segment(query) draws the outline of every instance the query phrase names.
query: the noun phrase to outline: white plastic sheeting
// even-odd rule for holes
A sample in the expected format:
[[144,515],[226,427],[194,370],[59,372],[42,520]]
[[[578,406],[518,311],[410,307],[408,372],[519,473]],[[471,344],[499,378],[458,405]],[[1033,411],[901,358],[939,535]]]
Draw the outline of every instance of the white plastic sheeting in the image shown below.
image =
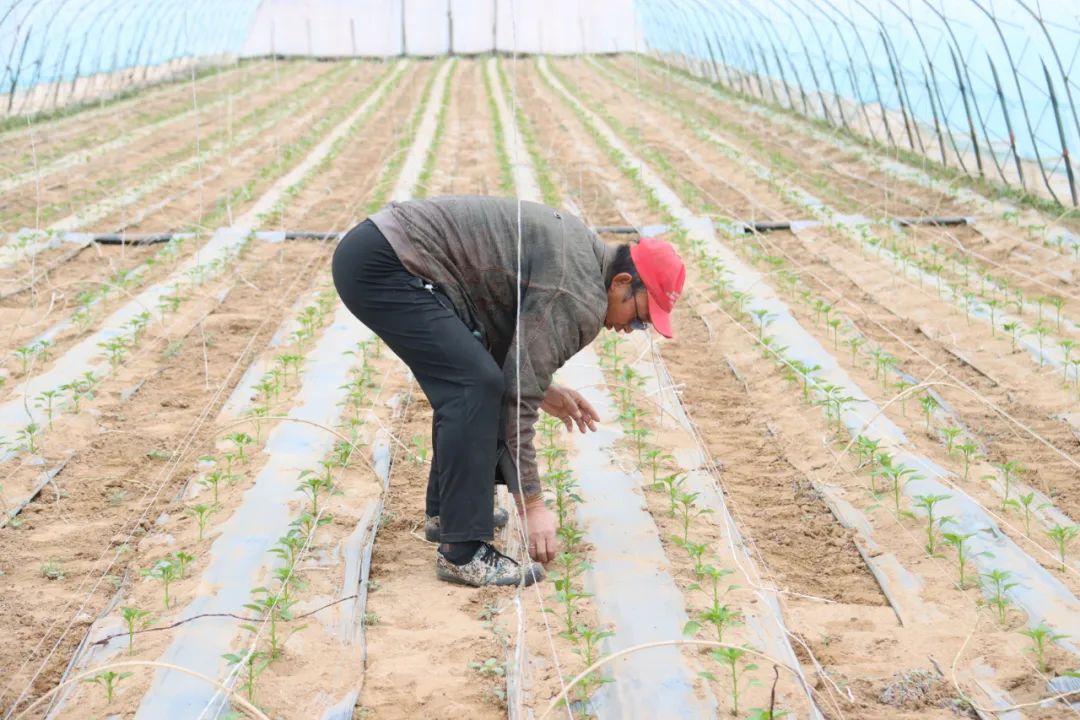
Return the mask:
[[328,57],[401,55],[440,55],[450,52],[472,54],[492,51],[557,54],[598,53],[643,50],[645,46],[633,0],[545,0],[541,2],[520,0],[262,0],[241,53],[245,57],[271,54]]

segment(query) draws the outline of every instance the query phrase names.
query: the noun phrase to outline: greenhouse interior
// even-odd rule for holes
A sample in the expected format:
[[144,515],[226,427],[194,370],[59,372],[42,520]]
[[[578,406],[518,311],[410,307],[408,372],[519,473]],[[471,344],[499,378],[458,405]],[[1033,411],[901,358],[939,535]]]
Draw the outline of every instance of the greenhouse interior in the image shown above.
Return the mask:
[[9,0],[0,6],[0,323],[7,334],[0,378],[0,720],[441,719],[1049,720],[1080,715],[1080,166],[1080,5],[1064,0]]

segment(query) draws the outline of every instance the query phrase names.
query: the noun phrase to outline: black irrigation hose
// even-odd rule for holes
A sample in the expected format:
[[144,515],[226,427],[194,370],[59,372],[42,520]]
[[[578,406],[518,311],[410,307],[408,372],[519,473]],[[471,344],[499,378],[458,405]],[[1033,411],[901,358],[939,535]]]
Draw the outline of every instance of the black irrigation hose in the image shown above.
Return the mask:
[[[143,246],[168,242],[182,235],[187,236],[191,234],[166,232],[153,234],[103,234],[93,235],[90,241],[97,244],[106,245],[116,245]],[[340,239],[345,233],[338,232],[291,231],[285,231],[284,240],[317,240],[326,241]]]

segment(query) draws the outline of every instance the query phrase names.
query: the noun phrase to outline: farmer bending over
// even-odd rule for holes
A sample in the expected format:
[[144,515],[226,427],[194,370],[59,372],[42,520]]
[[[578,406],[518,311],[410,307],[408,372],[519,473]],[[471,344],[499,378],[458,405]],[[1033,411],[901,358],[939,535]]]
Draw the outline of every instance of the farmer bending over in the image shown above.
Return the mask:
[[[348,232],[336,250],[332,266],[335,286],[346,307],[408,365],[433,407],[432,461],[427,490],[425,532],[431,541],[440,541],[435,570],[439,579],[473,586],[530,584],[544,573],[535,563],[525,569],[490,545],[495,527],[506,524],[506,514],[495,515],[493,492],[496,481],[506,483],[527,524],[530,557],[543,564],[556,556],[555,519],[543,500],[532,441],[539,408],[583,432],[596,429],[597,413],[578,392],[550,384],[555,371],[597,336],[601,326],[623,332],[652,325],[662,334],[671,338],[671,312],[684,284],[685,267],[673,248],[664,241],[646,238],[634,245],[606,245],[576,217],[537,203],[520,202],[521,294],[517,302],[519,203],[516,199],[475,196],[451,196],[390,204]],[[517,391],[520,386],[520,422]]]

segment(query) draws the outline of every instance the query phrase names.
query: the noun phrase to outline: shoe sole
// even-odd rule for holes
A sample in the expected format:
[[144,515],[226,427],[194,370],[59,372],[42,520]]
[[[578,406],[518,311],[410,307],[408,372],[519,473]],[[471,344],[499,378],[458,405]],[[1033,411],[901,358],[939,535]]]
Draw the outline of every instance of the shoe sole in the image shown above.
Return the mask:
[[[490,583],[482,585],[477,585],[463,580],[456,576],[445,573],[441,568],[436,568],[436,575],[439,580],[453,584],[474,588],[491,586],[498,587],[512,587],[520,584],[520,580],[512,583]],[[528,587],[535,583],[545,579],[545,573],[542,567],[535,567],[530,574],[532,578],[526,578],[524,586]]]

